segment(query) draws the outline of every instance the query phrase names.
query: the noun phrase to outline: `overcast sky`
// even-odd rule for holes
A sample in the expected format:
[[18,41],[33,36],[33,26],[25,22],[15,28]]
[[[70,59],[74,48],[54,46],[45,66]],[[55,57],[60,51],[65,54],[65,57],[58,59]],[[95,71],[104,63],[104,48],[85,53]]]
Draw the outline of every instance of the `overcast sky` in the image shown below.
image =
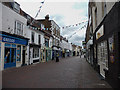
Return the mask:
[[[45,1],[44,5],[43,3],[43,5],[41,9],[41,11],[38,16],[37,19],[43,19],[48,13],[49,15],[51,20],[54,20],[61,28],[61,35],[68,38],[71,35],[76,32],[78,33],[76,34],[71,38],[67,40],[69,40],[69,42],[71,42],[77,45],[82,45],[82,41],[86,38],[85,37],[86,28],[85,28],[81,30],[80,29],[80,28],[85,25],[83,24],[82,24],[76,27],[70,27],[66,29],[62,29],[62,27],[68,26],[70,25],[74,25],[78,23],[80,23],[87,20],[88,16],[88,0],[46,0]],[[31,0],[27,1],[29,0],[14,0],[17,1],[19,3],[21,8],[27,13],[33,17],[35,17],[36,14],[39,9],[39,8],[42,4],[40,3],[45,0]]]

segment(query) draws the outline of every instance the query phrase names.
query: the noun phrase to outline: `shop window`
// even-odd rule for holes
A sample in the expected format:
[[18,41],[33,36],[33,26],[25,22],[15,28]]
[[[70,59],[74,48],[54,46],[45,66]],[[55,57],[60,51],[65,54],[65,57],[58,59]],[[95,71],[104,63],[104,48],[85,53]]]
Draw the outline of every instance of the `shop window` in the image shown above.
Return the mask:
[[23,35],[23,23],[22,23],[19,21],[15,21],[15,28],[14,33],[18,35]]
[[11,51],[11,62],[15,62],[16,58],[16,49],[12,48]]
[[108,54],[107,45],[107,41],[102,41],[104,42],[99,43],[97,47],[97,51],[98,49],[97,54],[98,62],[99,66],[101,63],[104,63],[106,68],[108,68]]
[[[5,58],[4,56],[5,60],[5,63],[11,63],[16,62],[16,45],[9,44],[5,44]],[[13,48],[13,46],[14,46],[14,47]]]
[[17,61],[21,61],[21,46],[19,44],[17,47]]
[[1,60],[1,42],[0,44],[0,62]]
[[5,51],[5,63],[9,63],[10,61],[10,48],[7,48],[6,46]]
[[33,48],[33,58],[38,58],[39,56],[39,48]]
[[109,47],[109,52],[110,62],[113,63],[115,62],[115,58],[114,47],[114,36],[112,36],[108,39]]

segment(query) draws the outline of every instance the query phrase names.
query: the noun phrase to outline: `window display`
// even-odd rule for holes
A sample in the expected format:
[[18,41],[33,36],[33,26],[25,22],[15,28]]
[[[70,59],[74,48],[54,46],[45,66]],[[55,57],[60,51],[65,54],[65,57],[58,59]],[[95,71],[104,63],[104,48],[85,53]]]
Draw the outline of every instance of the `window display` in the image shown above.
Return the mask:
[[17,61],[21,61],[21,46],[19,44],[17,47]]
[[0,44],[0,63],[1,61],[1,42]]
[[5,64],[4,68],[16,66],[16,45],[12,44],[5,44],[5,48],[4,61],[4,66]]
[[108,56],[107,45],[107,41],[102,41],[104,42],[99,43],[97,47],[98,53],[97,51],[98,64],[100,65],[101,62],[105,64],[106,68],[108,68]]
[[34,46],[33,51],[33,58],[38,58],[39,56],[39,48],[36,47],[36,49]]
[[115,59],[114,58],[114,37],[112,37],[114,36],[110,37],[108,41],[109,41],[109,48],[110,60],[111,63],[114,63]]

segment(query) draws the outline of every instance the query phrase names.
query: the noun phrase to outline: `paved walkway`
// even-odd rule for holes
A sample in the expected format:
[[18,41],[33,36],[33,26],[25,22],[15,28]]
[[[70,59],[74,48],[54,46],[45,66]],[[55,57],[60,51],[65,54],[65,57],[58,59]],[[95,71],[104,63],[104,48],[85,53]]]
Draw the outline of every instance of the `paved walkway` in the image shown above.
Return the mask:
[[15,68],[7,69],[3,71],[3,88],[110,88],[110,87],[105,81],[100,79],[98,74],[93,69],[86,61],[84,58],[75,57],[71,57],[69,58],[61,59],[60,62],[50,61],[46,63],[42,63],[26,66],[21,67],[19,68]]

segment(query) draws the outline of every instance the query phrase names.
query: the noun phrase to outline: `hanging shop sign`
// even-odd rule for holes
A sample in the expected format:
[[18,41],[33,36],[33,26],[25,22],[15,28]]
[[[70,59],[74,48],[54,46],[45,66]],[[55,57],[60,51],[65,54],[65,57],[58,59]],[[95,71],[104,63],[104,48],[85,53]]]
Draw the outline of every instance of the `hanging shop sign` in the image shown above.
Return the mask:
[[109,53],[110,57],[110,62],[113,63],[114,63],[115,60],[114,55],[114,36],[113,36],[108,39],[109,45],[109,52],[110,54]]
[[96,40],[100,38],[100,37],[104,35],[104,29],[103,24],[100,29],[96,32]]

